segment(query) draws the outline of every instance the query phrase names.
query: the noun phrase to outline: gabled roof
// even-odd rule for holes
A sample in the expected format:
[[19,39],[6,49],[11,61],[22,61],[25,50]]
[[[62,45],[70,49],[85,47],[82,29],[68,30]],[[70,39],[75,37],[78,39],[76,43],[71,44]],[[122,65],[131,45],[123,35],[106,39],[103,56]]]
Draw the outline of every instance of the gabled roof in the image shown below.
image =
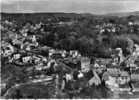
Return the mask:
[[128,72],[122,71],[124,72],[121,72],[120,76],[124,77],[128,77],[129,76]]

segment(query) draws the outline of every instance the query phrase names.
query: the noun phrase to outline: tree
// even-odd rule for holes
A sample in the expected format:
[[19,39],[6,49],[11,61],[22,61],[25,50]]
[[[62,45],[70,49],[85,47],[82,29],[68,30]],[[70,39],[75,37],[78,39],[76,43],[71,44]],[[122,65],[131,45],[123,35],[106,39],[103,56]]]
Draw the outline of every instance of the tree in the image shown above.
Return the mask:
[[80,38],[77,40],[77,42],[79,51],[83,54],[88,55],[92,55],[93,51],[95,47],[95,43],[93,39],[91,38],[89,38],[84,36]]
[[116,43],[115,47],[119,47],[122,48],[123,52],[123,53],[125,56],[132,53],[133,48],[134,44],[134,41],[128,37],[127,37],[124,35],[119,35],[121,36],[117,36],[116,39],[117,40]]

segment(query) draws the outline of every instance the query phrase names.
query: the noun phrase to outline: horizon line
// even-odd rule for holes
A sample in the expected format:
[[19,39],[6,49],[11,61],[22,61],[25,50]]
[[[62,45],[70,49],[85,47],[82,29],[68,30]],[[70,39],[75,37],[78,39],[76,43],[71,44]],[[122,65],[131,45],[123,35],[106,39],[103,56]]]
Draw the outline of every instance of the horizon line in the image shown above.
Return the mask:
[[37,14],[42,13],[64,13],[69,14],[67,13],[80,14],[86,14],[99,15],[103,15],[112,14],[125,13],[132,13],[139,12],[139,10],[135,11],[120,11],[116,12],[102,13],[98,13],[84,12],[70,12],[58,11],[54,12],[56,11],[38,11],[34,12],[36,11],[30,12],[21,12],[23,11],[19,12],[11,12],[1,11],[0,13],[14,14],[32,14],[37,13],[35,14],[39,13]]

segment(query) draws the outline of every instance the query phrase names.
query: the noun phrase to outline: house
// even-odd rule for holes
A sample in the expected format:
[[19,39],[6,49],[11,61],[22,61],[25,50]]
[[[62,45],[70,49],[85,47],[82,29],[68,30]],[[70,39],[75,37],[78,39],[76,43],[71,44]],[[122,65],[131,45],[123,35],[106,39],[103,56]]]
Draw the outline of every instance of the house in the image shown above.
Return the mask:
[[70,50],[70,55],[74,58],[78,57],[80,55],[78,51],[76,50]]
[[75,22],[69,21],[71,22],[65,22],[61,21],[57,24],[60,25],[68,25],[69,26],[73,24]]
[[111,65],[107,66],[107,71],[110,75],[112,77],[116,79],[120,76],[120,68],[118,66],[114,66]]
[[5,45],[3,54],[5,57],[10,56],[13,52],[14,54],[14,50],[15,50],[13,46],[10,44],[6,44],[8,45]]
[[121,85],[123,85],[129,82],[130,78],[128,72],[124,71],[122,71],[120,75],[120,77],[118,77],[118,83]]
[[110,75],[109,75],[107,80],[105,82],[107,87],[112,91],[116,91],[119,87],[119,86],[116,80],[117,80],[117,78]]
[[33,34],[31,38],[32,42],[36,42],[37,40],[36,41],[36,36],[34,35]]
[[139,20],[137,20],[135,21],[134,22],[135,25],[139,25]]
[[61,50],[60,52],[63,58],[65,58],[67,53],[65,50]]
[[84,58],[81,58],[81,70],[85,72],[89,70],[90,68],[90,59],[86,57],[82,57]]
[[22,58],[23,63],[29,63],[31,60],[32,59],[31,56],[27,56]]
[[13,59],[17,60],[18,59],[21,57],[21,54],[14,54],[13,57]]
[[138,82],[139,80],[139,73],[133,73],[131,76],[131,80],[135,82]]
[[134,23],[130,21],[129,23],[128,21],[128,25],[131,26],[134,24]]
[[55,51],[54,49],[49,49],[49,57],[52,56],[53,53],[54,55]]
[[58,52],[54,53],[51,55],[52,60],[53,59],[57,59],[62,58],[62,54],[60,53],[56,53]]

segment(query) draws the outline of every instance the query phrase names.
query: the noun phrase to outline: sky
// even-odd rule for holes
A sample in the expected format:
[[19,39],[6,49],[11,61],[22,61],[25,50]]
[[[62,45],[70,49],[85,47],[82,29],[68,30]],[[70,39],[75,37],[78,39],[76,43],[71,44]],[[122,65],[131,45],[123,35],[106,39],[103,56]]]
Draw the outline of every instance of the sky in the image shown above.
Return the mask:
[[139,0],[0,0],[1,11],[4,12],[16,13],[21,12],[27,13],[40,12],[64,12],[69,13],[73,12],[78,13],[84,13],[101,14],[113,13],[120,12],[128,12],[139,11]]

